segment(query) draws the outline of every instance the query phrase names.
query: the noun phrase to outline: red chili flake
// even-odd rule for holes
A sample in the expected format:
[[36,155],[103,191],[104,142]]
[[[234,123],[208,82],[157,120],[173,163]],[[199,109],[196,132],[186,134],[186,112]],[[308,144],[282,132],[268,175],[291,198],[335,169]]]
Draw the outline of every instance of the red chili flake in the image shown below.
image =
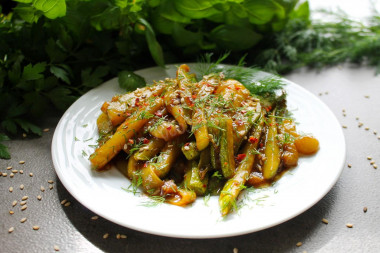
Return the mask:
[[127,113],[129,112],[125,113],[126,118],[127,117],[131,116],[131,113]]
[[265,110],[268,112],[271,111],[272,107],[273,106],[268,106],[266,108],[265,106]]
[[192,103],[191,102],[190,107],[194,107],[194,104]]
[[184,146],[189,146],[190,145],[189,141],[188,143],[185,143]]
[[133,139],[129,139],[128,141],[130,144],[134,144],[134,140]]
[[259,140],[258,139],[252,136],[250,137],[249,138],[249,142],[251,143],[255,143]]
[[241,87],[235,87],[236,91],[237,90],[241,89]]
[[237,120],[236,123],[239,127],[240,126],[244,124],[242,120]]
[[239,162],[242,161],[246,156],[246,154],[238,154],[236,158],[238,162],[239,160]]
[[139,106],[139,100],[140,102],[139,98],[136,98],[135,102],[135,106]]
[[263,143],[260,143],[260,147],[263,147]]
[[196,99],[197,95],[192,95],[192,98],[195,99]]
[[224,165],[227,165],[229,163],[225,162]]
[[148,165],[148,162],[145,162],[143,166],[145,169]]
[[158,111],[154,113],[157,117],[162,117],[163,116],[161,112],[159,111]]
[[150,141],[146,138],[144,138],[143,141],[144,144],[148,144]]
[[170,130],[172,129],[172,126],[169,126],[165,129]]

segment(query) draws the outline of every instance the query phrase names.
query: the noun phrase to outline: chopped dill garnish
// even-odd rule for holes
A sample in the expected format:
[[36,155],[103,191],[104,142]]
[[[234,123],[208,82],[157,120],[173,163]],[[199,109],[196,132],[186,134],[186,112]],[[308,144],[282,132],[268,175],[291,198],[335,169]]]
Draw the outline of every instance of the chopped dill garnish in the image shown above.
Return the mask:
[[210,199],[211,195],[210,194],[206,194],[203,198],[203,199],[205,206],[208,206],[208,203]]
[[148,196],[149,199],[146,201],[142,202],[142,204],[140,205],[147,207],[155,207],[165,202],[165,198],[161,196]]
[[222,179],[224,177],[218,172],[220,171],[215,171],[212,175],[212,177],[215,177],[219,179]]

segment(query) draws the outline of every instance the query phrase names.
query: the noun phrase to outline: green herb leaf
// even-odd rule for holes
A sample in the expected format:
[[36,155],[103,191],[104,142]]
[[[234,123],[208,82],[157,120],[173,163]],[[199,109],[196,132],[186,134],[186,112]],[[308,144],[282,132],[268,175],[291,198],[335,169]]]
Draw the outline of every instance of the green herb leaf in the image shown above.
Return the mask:
[[118,75],[118,79],[119,87],[127,91],[133,91],[138,88],[144,87],[146,84],[145,79],[131,71],[120,71]]
[[0,159],[10,159],[11,157],[9,152],[8,147],[1,143],[0,144]]
[[46,67],[46,63],[42,62],[43,63],[38,63],[34,65],[30,64],[29,64],[26,66],[25,66],[23,71],[22,78],[23,79],[27,81],[32,80],[36,80],[44,77],[42,73],[44,72]]

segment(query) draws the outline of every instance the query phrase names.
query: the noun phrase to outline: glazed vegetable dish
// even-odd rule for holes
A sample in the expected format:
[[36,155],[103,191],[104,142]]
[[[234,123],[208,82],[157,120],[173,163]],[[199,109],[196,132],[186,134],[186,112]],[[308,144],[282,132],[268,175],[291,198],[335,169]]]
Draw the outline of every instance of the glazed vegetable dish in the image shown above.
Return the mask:
[[92,167],[97,170],[107,169],[112,161],[132,182],[135,186],[140,187],[150,196],[160,196],[169,204],[184,206],[194,202],[197,196],[208,194],[219,194],[220,212],[224,216],[236,207],[236,198],[245,187],[261,187],[269,185],[280,177],[286,169],[296,166],[300,154],[305,155],[314,154],[319,148],[318,140],[309,135],[301,135],[297,133],[295,123],[288,112],[284,93],[271,102],[253,94],[239,81],[225,78],[222,72],[206,75],[199,82],[187,65],[181,65],[177,70],[176,78],[169,78],[129,93],[113,97],[111,101],[105,102],[101,108],[102,112],[97,121],[100,137],[99,146],[90,157]]

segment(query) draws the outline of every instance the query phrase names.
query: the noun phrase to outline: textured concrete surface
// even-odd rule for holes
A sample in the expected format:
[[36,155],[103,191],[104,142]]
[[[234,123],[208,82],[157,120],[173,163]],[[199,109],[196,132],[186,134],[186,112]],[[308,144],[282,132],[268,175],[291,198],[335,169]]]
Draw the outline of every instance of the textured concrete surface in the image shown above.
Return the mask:
[[[44,133],[42,138],[27,138],[23,140],[14,140],[7,143],[12,154],[12,160],[0,160],[0,172],[6,172],[8,177],[0,177],[0,252],[54,252],[54,245],[58,246],[62,252],[231,252],[236,248],[241,252],[380,252],[380,203],[378,197],[380,193],[380,169],[375,170],[366,156],[372,156],[373,160],[380,163],[380,119],[380,76],[376,77],[373,69],[346,66],[327,69],[320,72],[302,70],[286,77],[301,85],[315,94],[330,107],[342,125],[347,126],[344,130],[347,147],[347,161],[343,172],[337,183],[327,195],[314,206],[302,214],[287,222],[263,231],[236,237],[216,239],[196,240],[168,238],[141,233],[120,226],[103,219],[91,220],[94,214],[79,203],[71,196],[57,178],[51,159],[50,148],[53,133],[60,116],[54,117],[43,123],[43,127],[51,130]],[[27,209],[21,212],[20,200],[24,196],[28,196]],[[11,179],[9,166],[16,170],[23,170],[23,174],[17,173]],[[127,234],[127,239],[116,239],[117,234]],[[71,203],[68,207],[59,203],[65,199]],[[53,180],[53,189],[49,188],[48,180]],[[325,218],[330,222],[326,225],[320,221]],[[347,228],[346,223],[352,223],[354,228]],[[12,207],[13,200],[19,201],[16,206]],[[9,227],[14,227],[14,232],[8,233]],[[104,233],[109,233],[109,238],[103,239]],[[41,227],[36,231],[32,229],[34,225]],[[28,218],[25,223],[19,221],[24,217]],[[13,193],[9,193],[9,187],[14,187]],[[20,165],[19,160],[24,160],[26,164]],[[21,184],[25,185],[23,191],[19,188]],[[41,185],[46,189],[43,193],[40,189]],[[362,212],[364,207],[368,208],[367,213]],[[302,242],[302,246],[296,246],[297,242]],[[379,134],[374,134],[373,130],[378,130]],[[42,199],[38,200],[37,195],[41,195]],[[352,164],[351,169],[346,164]],[[358,127],[359,122],[364,126]],[[14,215],[8,214],[12,210]],[[345,109],[346,116],[342,115]],[[33,177],[28,176],[33,172]]]

